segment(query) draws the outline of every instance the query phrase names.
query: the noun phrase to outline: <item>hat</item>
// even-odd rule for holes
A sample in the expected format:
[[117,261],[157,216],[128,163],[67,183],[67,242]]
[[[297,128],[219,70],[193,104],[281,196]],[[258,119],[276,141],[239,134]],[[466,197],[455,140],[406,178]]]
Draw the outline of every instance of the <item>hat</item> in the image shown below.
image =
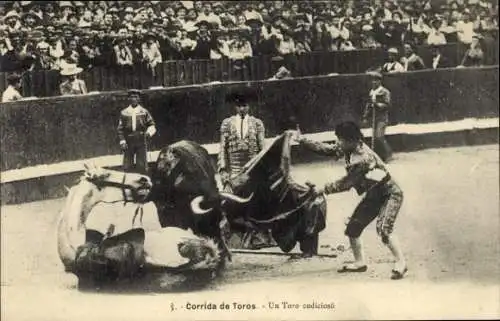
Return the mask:
[[72,1],[60,1],[59,3],[59,7],[62,8],[66,7],[70,7],[72,8],[73,6],[71,2]]
[[118,8],[114,7],[112,7],[108,9],[107,12],[110,13],[117,13],[119,12]]
[[13,74],[10,74],[6,77],[7,83],[12,84],[10,83],[14,83],[20,80],[21,79],[21,75],[20,75],[16,73],[11,73]]
[[364,32],[368,32],[373,30],[373,27],[369,24],[365,24],[367,25],[363,25],[361,29]]
[[14,10],[9,11],[6,15],[5,14],[4,21],[8,19],[13,18],[20,19],[20,17],[18,13]]
[[46,42],[45,41],[38,43],[36,47],[38,48],[36,49],[49,49],[50,45]]
[[137,89],[130,89],[129,91],[128,89],[127,95],[130,96],[135,95],[139,96],[141,95],[141,91]]
[[71,65],[65,68],[66,69],[61,70],[60,74],[63,76],[69,76],[78,74],[82,72],[83,70],[82,68],[78,67],[75,65]]
[[212,27],[212,24],[206,20],[200,20],[199,22],[195,23],[195,26],[202,27],[200,26],[205,25],[209,28]]
[[391,47],[393,48],[389,48],[387,52],[390,53],[394,54],[398,54],[399,52],[397,48]]
[[31,4],[33,2],[31,1],[20,1],[20,5],[24,7],[25,6],[27,6]]
[[232,93],[227,96],[226,100],[227,102],[239,104],[240,103],[247,103],[255,101],[259,98],[253,90],[239,90],[237,91]]
[[77,7],[83,7],[86,5],[81,1],[73,1],[74,6]]
[[381,73],[377,71],[370,71],[366,73],[367,75],[371,77],[371,78],[382,79],[382,77],[383,77]]
[[134,11],[133,7],[128,6],[128,7],[125,8],[124,12],[127,13],[134,13]]

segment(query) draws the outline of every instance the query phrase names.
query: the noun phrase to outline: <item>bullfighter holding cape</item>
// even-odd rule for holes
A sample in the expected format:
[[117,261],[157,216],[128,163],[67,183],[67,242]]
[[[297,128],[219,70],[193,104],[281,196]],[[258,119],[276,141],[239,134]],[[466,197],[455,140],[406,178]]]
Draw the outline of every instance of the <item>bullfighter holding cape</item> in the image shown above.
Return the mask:
[[[263,121],[253,116],[249,115],[249,103],[257,100],[254,92],[248,91],[242,91],[228,95],[227,101],[235,106],[236,114],[223,120],[220,130],[220,153],[218,159],[218,171],[221,177],[224,191],[232,192],[235,177],[243,171],[245,164],[255,157],[264,148],[265,130]],[[256,235],[255,229],[249,226],[248,231],[242,241],[244,247],[252,247],[252,236]],[[260,244],[254,246],[274,245],[272,238],[267,231],[264,235],[257,235],[260,240]],[[243,241],[247,238],[247,242]]]

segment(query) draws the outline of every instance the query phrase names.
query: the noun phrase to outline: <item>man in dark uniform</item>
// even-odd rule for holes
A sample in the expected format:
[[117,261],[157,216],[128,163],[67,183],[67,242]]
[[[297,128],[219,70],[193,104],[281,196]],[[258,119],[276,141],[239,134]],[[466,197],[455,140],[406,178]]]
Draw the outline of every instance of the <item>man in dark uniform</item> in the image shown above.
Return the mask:
[[[140,105],[140,91],[133,89],[128,92],[130,105],[121,111],[118,126],[118,134],[120,141],[120,146],[124,153],[123,166],[123,170],[146,174],[148,173],[147,152],[147,147],[148,139],[152,137],[156,132],[155,123],[149,111]],[[134,156],[135,158],[135,166],[134,163]]]
[[369,93],[369,97],[365,109],[363,117],[363,122],[373,127],[374,146],[371,146],[380,157],[386,162],[390,161],[392,157],[392,150],[385,138],[385,130],[389,123],[389,109],[391,105],[391,94],[389,90],[382,86],[382,75],[377,72],[369,72],[372,88]]

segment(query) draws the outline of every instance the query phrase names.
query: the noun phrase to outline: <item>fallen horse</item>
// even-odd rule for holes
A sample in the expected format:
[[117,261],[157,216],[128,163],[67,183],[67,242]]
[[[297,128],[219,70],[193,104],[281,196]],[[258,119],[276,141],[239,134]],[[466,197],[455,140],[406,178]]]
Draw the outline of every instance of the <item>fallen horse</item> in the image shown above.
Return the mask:
[[70,188],[65,204],[61,212],[58,224],[58,253],[66,271],[75,274],[78,278],[78,288],[83,289],[99,289],[118,282],[130,282],[139,277],[152,273],[163,276],[163,280],[180,276],[188,283],[194,274],[202,282],[210,282],[223,267],[223,256],[215,241],[209,238],[196,235],[190,230],[186,230],[175,227],[165,227],[157,230],[147,231],[140,227],[134,227],[132,221],[130,230],[120,234],[114,234],[112,221],[106,234],[85,227],[85,223],[93,208],[100,203],[132,202],[137,205],[136,215],[141,216],[142,206],[150,193],[152,186],[151,178],[139,174],[122,172],[87,166],[86,170],[79,183]]

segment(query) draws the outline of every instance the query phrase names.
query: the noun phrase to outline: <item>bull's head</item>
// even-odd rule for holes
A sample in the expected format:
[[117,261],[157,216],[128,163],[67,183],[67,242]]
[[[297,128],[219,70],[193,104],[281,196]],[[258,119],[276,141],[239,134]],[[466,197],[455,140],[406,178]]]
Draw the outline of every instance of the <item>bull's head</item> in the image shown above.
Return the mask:
[[[224,205],[224,203],[228,201],[237,203],[242,204],[248,203],[252,198],[253,197],[253,193],[247,198],[243,198],[230,193],[220,192],[219,194],[222,200],[220,205]],[[202,215],[210,212],[214,209],[212,208],[202,209],[201,204],[204,200],[204,196],[198,196],[191,201],[191,208],[194,214]]]

